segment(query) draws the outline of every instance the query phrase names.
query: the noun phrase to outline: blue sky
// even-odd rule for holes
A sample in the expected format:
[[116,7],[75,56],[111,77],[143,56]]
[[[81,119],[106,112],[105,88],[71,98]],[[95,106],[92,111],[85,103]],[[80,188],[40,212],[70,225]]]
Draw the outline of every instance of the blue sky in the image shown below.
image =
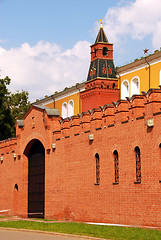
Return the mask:
[[27,42],[32,45],[36,44],[40,40],[52,42],[59,44],[64,48],[71,48],[77,41],[81,40],[85,40],[93,42],[95,37],[96,37],[93,33],[94,26],[95,22],[104,17],[109,7],[116,6],[119,2],[118,0],[102,0],[100,5],[98,0],[80,0],[82,1],[74,0],[26,0],[0,0],[0,20],[1,36],[6,42],[2,45],[7,48],[20,46],[21,43]]
[[71,86],[86,80],[90,59],[90,45],[94,43],[100,24],[98,20],[102,19],[105,32],[110,42],[114,43],[114,62],[117,67],[128,63],[136,58],[143,56],[143,49],[148,48],[150,53],[161,47],[161,13],[160,15],[161,4],[161,0],[96,0],[63,0],[59,1],[53,0],[0,0],[0,61],[1,77],[8,75],[12,81],[10,88],[14,91],[23,89],[29,91],[31,101],[61,90],[67,86]]

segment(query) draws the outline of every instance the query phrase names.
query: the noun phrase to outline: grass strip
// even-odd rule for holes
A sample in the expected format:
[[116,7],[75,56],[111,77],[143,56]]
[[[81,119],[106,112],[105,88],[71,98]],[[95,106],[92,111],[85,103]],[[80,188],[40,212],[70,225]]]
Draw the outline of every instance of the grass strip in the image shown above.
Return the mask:
[[122,227],[110,226],[90,225],[82,223],[56,223],[44,222],[22,221],[1,221],[0,223],[0,227],[16,228],[23,229],[28,229],[44,231],[55,232],[71,234],[79,235],[90,236],[108,239],[115,240],[160,240],[161,238],[161,231],[157,230],[145,229],[138,228]]

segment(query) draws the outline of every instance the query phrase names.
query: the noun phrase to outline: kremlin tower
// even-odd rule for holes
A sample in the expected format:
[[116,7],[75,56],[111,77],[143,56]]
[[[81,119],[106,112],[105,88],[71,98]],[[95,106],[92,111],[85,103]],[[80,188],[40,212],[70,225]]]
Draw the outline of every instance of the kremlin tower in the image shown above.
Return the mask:
[[118,79],[117,81],[116,73],[113,61],[113,44],[109,42],[106,36],[102,25],[102,21],[101,20],[101,25],[96,39],[94,44],[92,45],[91,46],[91,61],[88,74],[86,83],[85,84],[85,89],[82,93],[81,91],[82,108],[82,112],[86,112],[89,110],[91,110],[100,106],[104,106],[106,104],[112,104],[110,103],[115,102],[120,99],[119,98]]

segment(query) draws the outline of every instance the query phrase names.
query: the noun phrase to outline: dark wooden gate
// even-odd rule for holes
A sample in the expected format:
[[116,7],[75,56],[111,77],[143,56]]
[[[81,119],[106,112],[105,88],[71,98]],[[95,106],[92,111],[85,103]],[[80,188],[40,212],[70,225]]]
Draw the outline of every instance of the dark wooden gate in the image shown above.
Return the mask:
[[40,141],[36,140],[33,144],[30,150],[28,157],[29,164],[28,165],[28,217],[40,218],[44,218],[44,211],[45,191],[45,150],[43,146]]

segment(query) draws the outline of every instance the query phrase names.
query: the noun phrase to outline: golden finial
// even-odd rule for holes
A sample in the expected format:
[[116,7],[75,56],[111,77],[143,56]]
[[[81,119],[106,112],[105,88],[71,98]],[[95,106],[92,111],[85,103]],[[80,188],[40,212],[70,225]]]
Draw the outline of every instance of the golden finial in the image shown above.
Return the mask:
[[142,51],[144,51],[145,57],[147,57],[147,54],[149,49],[146,48]]
[[101,24],[100,28],[103,28],[102,23],[102,19],[99,20],[99,21]]

